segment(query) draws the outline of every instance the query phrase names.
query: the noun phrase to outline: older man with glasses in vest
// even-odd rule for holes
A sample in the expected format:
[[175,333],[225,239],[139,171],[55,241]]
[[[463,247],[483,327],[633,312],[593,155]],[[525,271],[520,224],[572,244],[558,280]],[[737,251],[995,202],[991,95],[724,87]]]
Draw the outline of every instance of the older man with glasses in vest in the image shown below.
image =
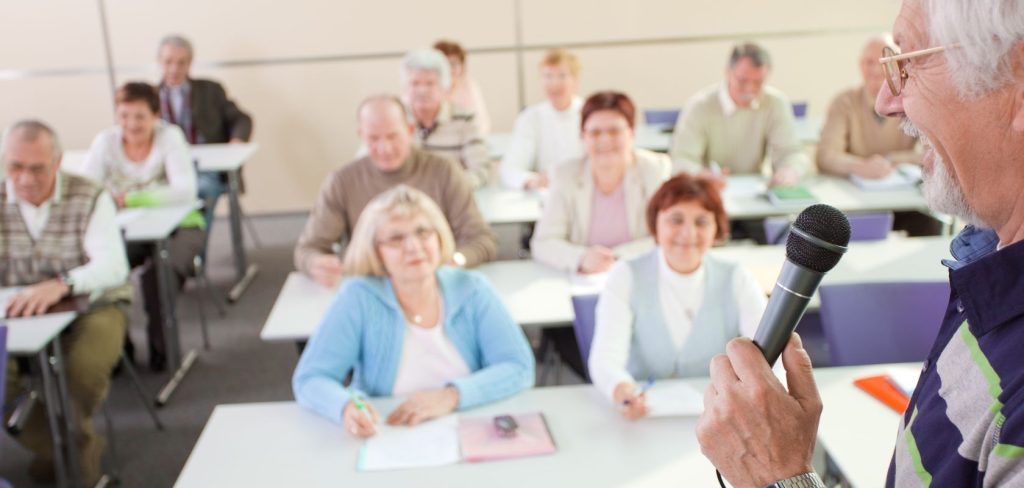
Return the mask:
[[[100,186],[86,179],[60,171],[61,149],[56,133],[40,121],[19,121],[7,129],[0,144],[0,155],[6,175],[0,190],[3,209],[0,213],[0,286],[22,288],[5,304],[7,317],[40,315],[64,298],[74,295],[89,295],[89,308],[71,323],[60,338],[65,357],[68,386],[77,425],[82,485],[94,486],[101,476],[101,458],[105,443],[94,431],[91,420],[107,394],[111,372],[120,355],[127,326],[126,306],[131,302],[132,290],[126,283],[129,271],[122,238],[115,219],[115,205],[111,196]],[[38,412],[31,416],[17,440],[36,455],[28,472],[38,483],[53,480],[53,449],[46,416]],[[10,398],[15,398],[25,390],[18,380],[17,364],[12,360],[8,365],[7,386]]]

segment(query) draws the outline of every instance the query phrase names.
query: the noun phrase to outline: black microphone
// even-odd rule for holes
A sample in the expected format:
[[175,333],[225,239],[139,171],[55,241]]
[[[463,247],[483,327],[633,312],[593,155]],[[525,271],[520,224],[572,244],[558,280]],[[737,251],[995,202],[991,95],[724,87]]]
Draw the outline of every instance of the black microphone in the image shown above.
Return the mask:
[[842,212],[828,205],[817,204],[808,207],[802,211],[790,228],[790,233],[786,245],[786,259],[754,337],[754,342],[762,351],[769,365],[774,365],[783,350],[826,272],[833,269],[847,249],[851,233],[850,223]]

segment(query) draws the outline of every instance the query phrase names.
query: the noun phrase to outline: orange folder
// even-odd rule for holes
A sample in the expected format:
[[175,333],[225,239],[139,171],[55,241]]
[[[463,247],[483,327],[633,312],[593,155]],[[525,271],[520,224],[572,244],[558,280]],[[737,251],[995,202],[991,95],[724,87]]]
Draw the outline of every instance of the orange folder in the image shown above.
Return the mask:
[[895,387],[887,375],[883,374],[860,378],[854,380],[854,384],[898,413],[903,414],[908,407],[910,398],[906,394]]

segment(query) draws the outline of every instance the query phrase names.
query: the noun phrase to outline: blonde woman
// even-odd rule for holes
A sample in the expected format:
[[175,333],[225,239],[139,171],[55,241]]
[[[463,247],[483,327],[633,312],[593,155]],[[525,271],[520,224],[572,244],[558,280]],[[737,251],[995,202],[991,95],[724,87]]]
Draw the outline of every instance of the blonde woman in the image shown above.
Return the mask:
[[[437,205],[424,193],[402,184],[372,200],[359,218],[343,262],[348,276],[303,353],[293,377],[293,392],[301,405],[343,425],[355,437],[373,436],[380,416],[370,401],[360,402],[362,397],[397,396],[408,398],[386,417],[389,425],[411,425],[461,409],[495,401],[533,386],[535,361],[523,333],[485,279],[470,271],[440,265],[450,261],[455,248],[451,230]],[[355,369],[351,389],[342,386],[348,372]]]

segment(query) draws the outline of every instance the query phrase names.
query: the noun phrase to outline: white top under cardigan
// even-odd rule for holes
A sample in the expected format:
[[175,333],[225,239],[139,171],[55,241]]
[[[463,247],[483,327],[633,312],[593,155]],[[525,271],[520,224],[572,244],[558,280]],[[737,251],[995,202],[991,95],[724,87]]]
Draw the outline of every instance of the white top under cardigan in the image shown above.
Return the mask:
[[[605,286],[600,295],[595,315],[595,333],[591,347],[588,365],[592,383],[611,400],[618,383],[635,381],[627,370],[634,320],[630,300],[633,283],[633,273],[628,261],[620,260],[610,269]],[[694,319],[703,302],[706,273],[703,264],[691,274],[681,274],[671,269],[660,250],[658,252],[659,285],[659,299],[673,345],[676,350],[681,350],[694,326]],[[764,293],[753,276],[744,268],[736,267],[733,283],[734,302],[737,306],[741,332],[746,337],[753,337],[767,303]]]
[[[439,319],[437,323],[429,328],[407,322],[404,333],[400,359],[392,393],[395,396],[404,396],[419,392],[440,389],[450,384],[453,380],[469,376],[471,372],[466,362],[452,341],[445,333],[442,321]],[[443,303],[437,316],[444,317]]]

